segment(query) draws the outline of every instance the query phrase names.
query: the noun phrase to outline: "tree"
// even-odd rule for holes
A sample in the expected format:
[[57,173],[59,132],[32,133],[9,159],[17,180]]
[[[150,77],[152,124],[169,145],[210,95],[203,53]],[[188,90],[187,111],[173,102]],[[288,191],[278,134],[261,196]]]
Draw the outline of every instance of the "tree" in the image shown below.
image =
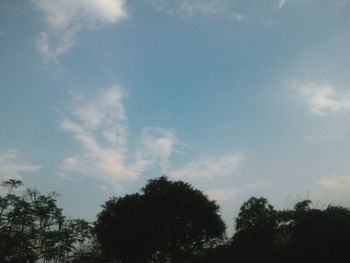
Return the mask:
[[21,263],[30,263],[39,261],[48,262],[66,262],[78,242],[84,242],[86,238],[90,235],[89,229],[91,228],[87,222],[83,220],[68,220],[62,214],[62,209],[57,207],[55,198],[58,194],[41,195],[36,189],[27,189],[24,191],[18,191],[18,188],[23,185],[21,181],[13,180],[7,180],[0,185],[8,190],[7,194],[0,196],[0,262],[8,263],[12,262]]
[[347,261],[348,255],[348,245],[350,242],[350,213],[349,209],[343,207],[330,205],[324,210],[310,207],[312,203],[309,199],[296,203],[293,210],[281,211],[282,218],[280,227],[285,237],[284,246],[284,255],[292,262],[305,260],[312,261],[319,261],[324,260],[334,262],[343,262]]
[[95,231],[97,235],[97,239],[103,251],[107,258],[114,258],[119,260],[122,262],[142,262],[142,260],[152,257],[153,250],[150,247],[148,239],[151,239],[152,235],[151,226],[147,224],[147,220],[149,220],[146,210],[147,210],[140,195],[138,194],[134,194],[132,195],[127,195],[122,198],[112,198],[104,204],[102,212],[98,215],[98,219],[95,226]]
[[230,259],[221,262],[228,262],[234,258],[249,262],[267,261],[270,262],[304,262],[308,261],[313,262],[321,261],[338,262],[344,262],[348,261],[348,244],[350,244],[350,213],[349,209],[338,206],[329,206],[324,210],[313,208],[311,200],[304,200],[296,203],[293,209],[277,211],[269,204],[265,198],[258,198],[252,197],[241,206],[240,211],[237,218],[235,227],[236,231],[232,239],[231,246],[231,251],[228,255],[225,250],[221,251],[222,256],[224,251]]
[[224,238],[225,225],[219,214],[219,207],[214,201],[210,201],[202,192],[181,181],[170,181],[164,176],[149,181],[141,190],[141,194],[137,193],[118,198],[113,198],[105,203],[95,225],[95,230],[103,252],[109,257],[124,263],[153,262],[184,262],[203,248],[212,246]]
[[261,198],[251,197],[248,201],[244,202],[240,209],[238,216],[235,221],[235,229],[236,231],[232,239],[232,249],[236,256],[243,259],[254,262],[259,259],[271,260],[271,257],[274,253],[274,245],[277,228],[277,213],[273,207],[265,198]]

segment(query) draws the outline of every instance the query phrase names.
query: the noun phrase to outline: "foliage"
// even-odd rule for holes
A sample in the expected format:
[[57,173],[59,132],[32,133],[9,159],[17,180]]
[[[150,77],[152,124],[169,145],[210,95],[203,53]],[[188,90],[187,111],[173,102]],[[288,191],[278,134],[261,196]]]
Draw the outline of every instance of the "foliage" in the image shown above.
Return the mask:
[[78,241],[83,242],[90,234],[89,228],[91,228],[87,222],[83,220],[68,220],[62,214],[62,210],[56,206],[56,199],[57,194],[41,195],[36,189],[27,189],[24,191],[18,191],[18,188],[22,186],[22,182],[17,180],[9,180],[2,183],[1,186],[7,189],[7,194],[0,196],[0,262],[5,262],[28,263],[40,261],[47,262],[66,262]]
[[[254,261],[260,258],[272,259],[268,255],[273,254],[274,242],[277,229],[277,212],[268,202],[265,198],[261,198],[251,197],[248,201],[244,202],[240,209],[238,216],[235,222],[235,228],[236,232],[232,239],[232,243],[231,245],[235,252],[237,257],[244,258],[248,261]],[[254,253],[250,252],[254,249]]]
[[246,262],[258,262],[262,261],[275,262],[315,262],[323,260],[331,262],[346,262],[348,253],[348,244],[350,244],[350,213],[349,209],[338,206],[329,206],[324,210],[313,208],[311,200],[304,200],[295,204],[294,209],[278,211],[274,209],[265,198],[258,198],[252,197],[241,206],[239,214],[235,221],[235,232],[228,245],[215,248],[213,251],[206,252],[205,259],[199,262],[214,262],[213,258],[220,259],[220,262],[232,262],[233,259]]
[[37,262],[74,263],[175,263],[248,262],[315,262],[319,261],[340,262],[347,262],[348,248],[350,241],[350,210],[344,207],[330,205],[324,210],[315,208],[310,200],[304,200],[295,204],[291,210],[277,210],[264,198],[252,197],[243,203],[235,220],[235,234],[227,241],[224,234],[225,226],[219,214],[219,207],[214,201],[210,201],[202,192],[181,181],[169,181],[165,176],[150,181],[142,188],[140,193],[136,193],[117,198],[112,198],[105,203],[93,227],[85,221],[80,219],[71,220],[64,217],[61,210],[56,204],[57,193],[43,195],[34,189],[23,189],[21,180],[9,180],[1,184],[0,207],[0,263],[33,263]]
[[225,226],[219,214],[219,208],[214,201],[210,201],[201,191],[193,188],[188,184],[180,181],[173,182],[163,176],[149,181],[140,194],[136,193],[119,198],[114,198],[106,202],[102,211],[98,216],[95,229],[97,234],[97,238],[101,245],[102,250],[111,258],[117,259],[123,262],[185,262],[195,254],[200,252],[203,248],[212,246],[224,237]]
[[346,208],[338,206],[329,206],[323,210],[310,207],[312,201],[306,200],[296,204],[293,211],[282,211],[283,218],[281,221],[284,225],[284,232],[288,238],[283,247],[284,254],[290,261],[307,260],[316,261],[321,260],[342,262],[347,259],[348,249],[348,244],[350,244],[350,211]]

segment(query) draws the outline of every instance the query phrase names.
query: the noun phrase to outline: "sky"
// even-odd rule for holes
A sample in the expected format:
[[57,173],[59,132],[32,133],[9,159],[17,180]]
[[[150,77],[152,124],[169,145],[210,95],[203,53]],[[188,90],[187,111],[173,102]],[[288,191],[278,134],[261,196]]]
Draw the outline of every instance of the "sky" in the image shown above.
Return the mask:
[[310,198],[319,209],[329,204],[350,205],[350,31],[350,0],[74,0],[0,0],[0,179],[21,179],[26,186],[36,188],[42,193],[59,192],[58,204],[67,216],[94,220],[103,203],[111,197],[137,192],[150,179],[165,175],[172,180],[183,180],[201,190],[220,205],[222,215],[230,231],[241,204],[251,196],[265,197],[277,208],[291,208],[297,201]]

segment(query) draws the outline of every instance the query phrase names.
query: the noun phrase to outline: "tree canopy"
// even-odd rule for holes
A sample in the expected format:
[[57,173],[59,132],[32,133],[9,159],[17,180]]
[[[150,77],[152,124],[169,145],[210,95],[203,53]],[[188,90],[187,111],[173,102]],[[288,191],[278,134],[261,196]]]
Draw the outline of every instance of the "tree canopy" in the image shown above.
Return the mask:
[[2,183],[1,186],[8,192],[4,195],[0,195],[0,262],[7,263],[30,263],[39,261],[50,262],[68,262],[76,244],[84,241],[90,234],[90,226],[86,221],[79,219],[75,220],[67,219],[62,214],[62,209],[58,208],[56,204],[55,193],[44,195],[40,194],[37,190],[33,189],[18,190],[22,185],[21,181],[12,179]]
[[170,181],[165,176],[151,180],[141,189],[141,193],[134,194],[112,199],[106,202],[102,211],[98,216],[95,228],[102,250],[110,257],[125,262],[184,262],[192,256],[200,252],[203,248],[212,246],[224,238],[225,225],[219,214],[219,207],[214,201],[210,201],[202,192],[181,181]]
[[[274,240],[277,229],[277,213],[273,207],[273,206],[268,203],[267,199],[261,198],[251,197],[248,201],[244,202],[240,209],[238,216],[235,221],[235,228],[236,232],[232,239],[232,246],[236,248],[236,253],[242,258],[252,259],[258,257],[263,257],[268,254],[271,254],[274,244]],[[251,253],[252,249],[256,252]]]
[[83,219],[69,219],[64,216],[56,201],[57,194],[53,193],[44,195],[33,189],[24,189],[21,181],[9,180],[1,183],[0,200],[0,262],[9,263],[161,263],[210,263],[214,262],[229,263],[234,261],[251,262],[315,262],[323,260],[331,262],[348,262],[348,246],[350,242],[350,210],[344,207],[330,205],[323,210],[314,206],[311,200],[302,200],[289,209],[277,210],[263,197],[252,197],[242,204],[235,220],[234,234],[228,240],[225,236],[225,225],[220,216],[219,207],[214,201],[210,201],[201,191],[182,181],[171,181],[164,176],[149,181],[138,193],[129,194],[122,197],[114,197],[105,202],[93,226]]
[[311,200],[304,200],[296,203],[292,209],[284,210],[277,210],[264,198],[252,197],[241,206],[238,216],[235,220],[235,232],[230,241],[225,245],[206,252],[205,262],[212,262],[216,259],[220,258],[220,262],[231,262],[233,258],[239,260],[246,262],[258,262],[262,261],[273,262],[315,262],[325,260],[329,262],[345,262],[348,258],[348,244],[350,244],[350,213],[349,209],[343,207],[331,205],[324,209],[313,208]]

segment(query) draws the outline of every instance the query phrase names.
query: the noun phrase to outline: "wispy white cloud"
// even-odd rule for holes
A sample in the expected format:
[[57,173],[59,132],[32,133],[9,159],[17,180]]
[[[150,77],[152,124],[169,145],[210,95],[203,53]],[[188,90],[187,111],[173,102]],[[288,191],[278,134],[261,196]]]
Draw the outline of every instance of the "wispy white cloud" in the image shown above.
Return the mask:
[[42,12],[44,21],[47,27],[47,31],[39,33],[36,42],[38,50],[52,60],[56,61],[58,56],[67,52],[77,41],[77,33],[82,30],[87,29],[96,29],[108,25],[117,23],[122,19],[127,17],[124,0],[39,0],[32,0],[33,4]]
[[261,180],[263,181],[258,181],[250,184],[248,185],[247,185],[246,189],[253,190],[263,187],[270,185],[271,185],[275,184],[271,181],[265,181]]
[[158,167],[164,171],[169,165],[169,159],[174,150],[176,139],[173,133],[164,129],[158,128],[144,128],[140,140],[140,147],[133,152],[127,147],[128,133],[128,128],[127,119],[123,104],[123,100],[125,93],[121,87],[117,86],[113,86],[101,94],[91,101],[82,100],[73,112],[71,117],[62,120],[61,125],[62,129],[72,134],[75,139],[81,146],[81,153],[65,158],[60,168],[60,173],[64,176],[78,174],[95,178],[118,189],[120,183],[135,180],[147,170],[154,167]]
[[[80,97],[70,115],[61,121],[61,128],[72,135],[75,140],[80,146],[80,152],[64,159],[61,165],[59,174],[63,177],[70,178],[75,175],[80,175],[94,178],[102,182],[104,186],[108,185],[119,190],[121,185],[126,182],[130,182],[140,177],[148,170],[155,168],[175,179],[204,181],[232,175],[245,158],[245,154],[240,153],[204,158],[190,162],[180,169],[172,169],[169,161],[172,155],[178,151],[179,144],[174,133],[166,129],[157,127],[146,127],[142,129],[141,135],[136,141],[138,146],[133,150],[128,143],[128,121],[123,104],[125,92],[120,86],[113,86],[90,100]],[[210,190],[209,194],[217,193],[223,195],[230,195],[227,191]]]
[[342,205],[348,207],[350,200],[350,175],[330,175],[328,176],[324,176],[318,179],[314,185],[309,188],[308,192],[308,196],[313,202],[319,206],[323,206],[325,207],[329,205]]
[[166,14],[171,15],[178,14],[187,16],[200,15],[220,15],[225,14],[230,16],[234,18],[235,20],[240,21],[244,20],[246,17],[245,15],[235,11],[232,7],[232,2],[225,0],[180,0],[176,1],[168,0],[151,0],[153,7],[157,10]]
[[326,115],[332,112],[337,112],[350,110],[350,95],[349,91],[345,92],[340,92],[332,85],[325,84],[321,85],[310,82],[294,82],[290,85],[294,88],[300,93],[303,99],[308,105],[313,113],[319,115]]
[[350,178],[349,174],[344,176],[330,176],[321,178],[317,183],[318,187],[313,190],[311,195],[312,199],[328,203],[344,204],[349,205],[350,197]]
[[89,131],[102,130],[101,135],[112,145],[124,151],[126,146],[127,128],[126,116],[123,104],[123,99],[125,96],[124,90],[118,86],[113,86],[108,90],[106,91],[93,101],[82,101],[76,110],[74,110],[73,114],[80,119],[85,130]]
[[173,133],[164,129],[160,128],[144,128],[142,134],[141,140],[140,141],[141,147],[136,151],[135,156],[136,161],[137,159],[136,165],[139,161],[144,162],[145,159],[154,164],[158,164],[160,167],[163,173],[165,173],[169,167],[169,159],[174,150],[176,139]]
[[226,11],[226,8],[224,4],[220,1],[207,1],[189,0],[185,0],[183,1],[179,1],[179,9],[181,12],[185,12],[192,15],[196,13],[205,14],[216,14],[221,13]]
[[326,129],[319,129],[319,128],[312,132],[312,134],[307,134],[309,135],[304,136],[304,139],[309,141],[322,140],[336,140],[341,139],[348,135],[349,133],[349,131],[347,127],[330,127]]
[[218,189],[212,189],[205,192],[209,198],[210,199],[215,200],[221,202],[228,201],[232,199],[238,195],[241,191],[240,189],[232,188],[220,188]]
[[324,177],[320,180],[319,180],[318,184],[323,187],[328,189],[332,189],[338,192],[344,190],[349,191],[350,189],[350,176],[332,176],[330,177]]
[[278,6],[279,10],[281,8],[286,4],[287,0],[279,0]]
[[4,152],[0,152],[0,180],[17,179],[21,179],[20,173],[26,172],[37,171],[41,169],[41,166],[37,165],[31,165],[25,164],[20,160],[18,156],[18,152],[15,150],[9,150]]
[[259,181],[246,185],[240,185],[239,188],[237,187],[212,188],[205,191],[205,192],[210,199],[213,199],[220,202],[228,201],[233,199],[237,197],[238,195],[243,194],[252,193],[258,189],[263,188],[265,187],[273,184],[273,182],[263,181]]
[[167,172],[171,177],[176,179],[191,180],[195,180],[202,179],[209,180],[216,179],[220,177],[230,176],[234,174],[236,170],[245,158],[245,154],[239,153],[234,154],[224,155],[217,157],[209,157],[193,161],[187,164],[182,168],[176,169]]

